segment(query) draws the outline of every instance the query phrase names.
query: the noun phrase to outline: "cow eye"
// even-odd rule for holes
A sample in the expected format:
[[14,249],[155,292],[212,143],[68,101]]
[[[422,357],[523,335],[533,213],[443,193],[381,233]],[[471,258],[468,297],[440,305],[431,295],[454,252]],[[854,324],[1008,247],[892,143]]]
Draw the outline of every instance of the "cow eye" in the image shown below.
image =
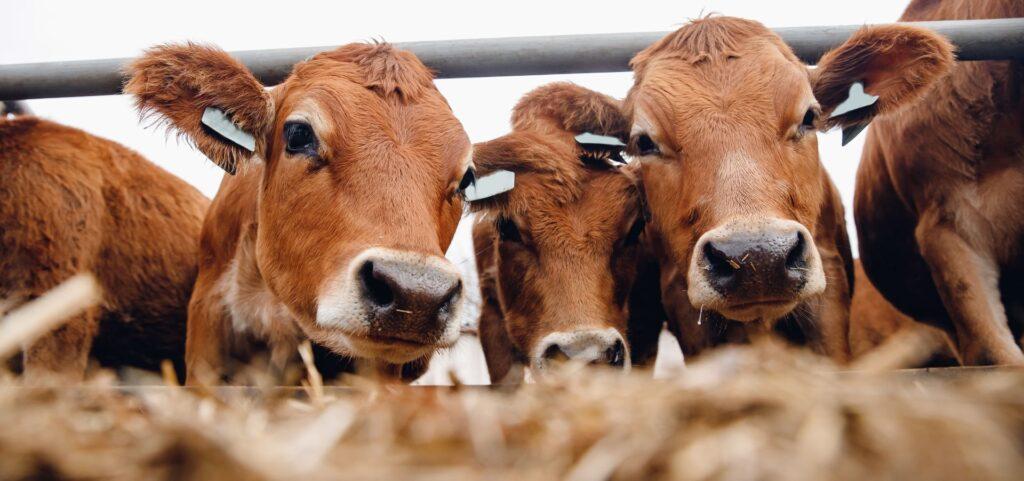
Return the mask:
[[284,138],[286,151],[290,154],[300,154],[312,156],[314,157],[318,155],[318,142],[311,126],[307,123],[299,121],[287,122],[284,126]]
[[655,142],[651,138],[648,134],[640,134],[634,138],[635,153],[640,156],[659,155],[661,154],[660,150]]
[[802,120],[801,124],[799,128],[801,134],[811,131],[816,130],[816,124],[818,115],[817,110],[813,108],[809,108],[806,112]]
[[500,217],[497,222],[498,231],[500,241],[521,242],[521,237],[520,232],[514,221],[505,217]]
[[467,169],[458,186],[458,192],[462,193],[471,185],[475,182],[475,170],[471,167]]
[[639,215],[632,225],[624,240],[624,246],[632,246],[637,244],[645,227],[645,220],[644,215]]

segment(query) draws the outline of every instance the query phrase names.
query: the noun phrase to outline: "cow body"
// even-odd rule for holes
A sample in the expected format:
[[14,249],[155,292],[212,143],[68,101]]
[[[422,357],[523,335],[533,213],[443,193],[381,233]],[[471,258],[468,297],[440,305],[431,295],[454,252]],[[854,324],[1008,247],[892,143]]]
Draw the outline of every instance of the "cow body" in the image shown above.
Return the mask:
[[[661,302],[685,355],[691,356],[724,342],[745,342],[756,336],[775,333],[843,363],[849,358],[848,311],[853,285],[852,259],[839,194],[819,159],[815,131],[835,126],[861,126],[873,117],[919,98],[933,80],[945,73],[952,61],[951,45],[928,31],[905,26],[866,28],[823,57],[816,70],[809,70],[775,34],[756,22],[728,17],[710,17],[691,22],[642,51],[631,62],[636,80],[624,104],[633,121],[629,151],[638,157],[652,215],[650,247],[658,261]],[[857,82],[879,98],[876,103],[847,112],[838,108]]]
[[903,367],[935,367],[954,366],[960,363],[948,335],[942,330],[915,321],[901,312],[888,302],[867,277],[863,269],[860,259],[855,261],[855,289],[850,308],[850,339],[851,351],[853,358],[859,358],[890,342],[904,342],[905,336],[916,336],[921,339],[923,347],[932,351],[921,353],[921,359],[911,359],[909,364]]
[[158,369],[162,360],[169,359],[181,368],[185,344],[186,309],[197,271],[199,230],[209,202],[197,190],[123,146],[75,129],[32,117],[0,118],[0,298],[25,301],[40,295],[78,272],[93,272],[103,289],[102,305],[70,320],[67,324],[27,348],[24,358],[25,373],[56,372],[79,378],[84,372],[90,351],[102,365]]
[[627,304],[636,274],[646,213],[635,166],[614,166],[619,147],[589,149],[574,137],[585,132],[625,140],[628,125],[616,100],[568,83],[554,83],[527,93],[513,111],[513,133],[475,146],[474,163],[481,176],[498,168],[516,172],[516,188],[495,198],[472,204],[472,210],[482,213],[473,230],[482,297],[480,336],[493,383],[514,383],[521,380],[524,366],[540,374],[556,359],[625,367],[631,366],[631,336],[638,334],[628,324]]
[[[1024,364],[1024,355],[1015,339],[1024,330],[1022,242],[1024,238],[1024,214],[1019,207],[1024,201],[1024,83],[1020,80],[1024,72],[1019,61],[961,62],[919,105],[878,121],[870,131],[858,171],[854,209],[864,270],[877,287],[898,309],[916,319],[943,329],[954,338],[965,364]],[[906,21],[1024,16],[1024,4],[1018,1],[994,0],[974,1],[913,1],[901,19]]]
[[[384,44],[350,44],[300,62],[282,84],[266,90],[245,67],[219,49],[189,44],[156,47],[130,66],[132,77],[125,90],[136,95],[140,109],[167,120],[231,175],[225,177],[203,226],[198,280],[189,308],[187,360],[190,383],[207,373],[223,378],[258,354],[266,356],[275,371],[296,361],[296,347],[308,338],[338,359],[365,359],[371,368],[391,376],[413,377],[424,369],[434,350],[455,343],[466,298],[458,271],[443,257],[461,215],[459,187],[469,167],[469,139],[433,83],[432,74],[411,54]],[[239,143],[199,121],[211,109],[220,110],[255,146]]]

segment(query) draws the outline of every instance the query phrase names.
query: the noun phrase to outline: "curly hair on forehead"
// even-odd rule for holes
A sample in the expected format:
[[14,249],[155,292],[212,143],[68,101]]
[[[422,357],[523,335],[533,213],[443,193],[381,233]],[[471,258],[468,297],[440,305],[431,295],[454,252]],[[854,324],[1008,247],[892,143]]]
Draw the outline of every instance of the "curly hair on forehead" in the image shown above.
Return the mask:
[[741,18],[711,15],[692,21],[667,35],[634,56],[629,65],[637,75],[639,80],[640,75],[655,58],[667,55],[692,63],[723,60],[739,57],[742,51],[755,43],[767,41],[779,48],[781,52],[793,61],[798,61],[790,48],[776,34],[759,22]]
[[[336,49],[318,54],[304,63],[313,66],[324,60],[354,64],[363,76],[363,85],[385,98],[395,96],[405,102],[415,102],[431,91],[436,91],[433,72],[427,67],[411,52],[397,48],[391,44],[384,42],[355,43],[342,46]],[[296,72],[300,71],[300,66],[296,66]]]

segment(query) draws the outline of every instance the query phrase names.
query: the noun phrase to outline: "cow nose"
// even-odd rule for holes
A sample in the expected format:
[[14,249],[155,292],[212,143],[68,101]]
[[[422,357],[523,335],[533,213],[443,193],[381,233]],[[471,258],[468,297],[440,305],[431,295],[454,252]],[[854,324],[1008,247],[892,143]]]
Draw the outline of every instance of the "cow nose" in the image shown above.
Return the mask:
[[605,365],[622,368],[627,366],[626,346],[618,334],[612,334],[607,330],[595,330],[593,331],[577,331],[570,333],[557,333],[546,337],[542,347],[541,360],[543,364],[549,364],[555,361],[562,361],[571,360],[593,365]]
[[808,275],[809,248],[805,233],[801,230],[791,230],[786,232],[742,232],[709,240],[703,244],[703,254],[707,281],[718,293],[727,298],[741,294],[745,297],[784,298],[794,295],[806,282]]
[[366,258],[358,270],[358,277],[362,287],[362,299],[371,316],[371,327],[374,334],[416,342],[433,342],[447,326],[452,310],[462,292],[462,282],[457,272],[442,269],[419,262],[413,262],[381,256]]

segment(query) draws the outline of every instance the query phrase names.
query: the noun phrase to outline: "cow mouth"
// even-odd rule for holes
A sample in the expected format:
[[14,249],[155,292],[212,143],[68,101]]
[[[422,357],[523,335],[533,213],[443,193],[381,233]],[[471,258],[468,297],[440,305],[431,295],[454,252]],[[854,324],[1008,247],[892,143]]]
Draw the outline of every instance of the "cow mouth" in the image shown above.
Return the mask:
[[360,340],[388,346],[403,346],[413,348],[427,348],[436,346],[436,343],[413,340],[393,336],[371,335],[365,336],[353,336]]
[[790,313],[796,306],[798,302],[792,299],[769,299],[765,300],[749,301],[729,304],[718,310],[724,316],[735,321],[746,322],[753,322],[762,320],[771,321],[782,317]]
[[404,337],[390,335],[372,334],[363,334],[345,333],[346,337],[355,345],[371,349],[392,350],[414,350],[423,351],[441,349],[450,347],[455,343],[447,343],[440,339],[430,341],[411,339]]
[[437,342],[426,342],[391,336],[373,335],[361,335],[349,333],[345,335],[350,352],[357,357],[372,359],[380,359],[391,363],[398,364],[409,362],[440,349],[450,347]]

